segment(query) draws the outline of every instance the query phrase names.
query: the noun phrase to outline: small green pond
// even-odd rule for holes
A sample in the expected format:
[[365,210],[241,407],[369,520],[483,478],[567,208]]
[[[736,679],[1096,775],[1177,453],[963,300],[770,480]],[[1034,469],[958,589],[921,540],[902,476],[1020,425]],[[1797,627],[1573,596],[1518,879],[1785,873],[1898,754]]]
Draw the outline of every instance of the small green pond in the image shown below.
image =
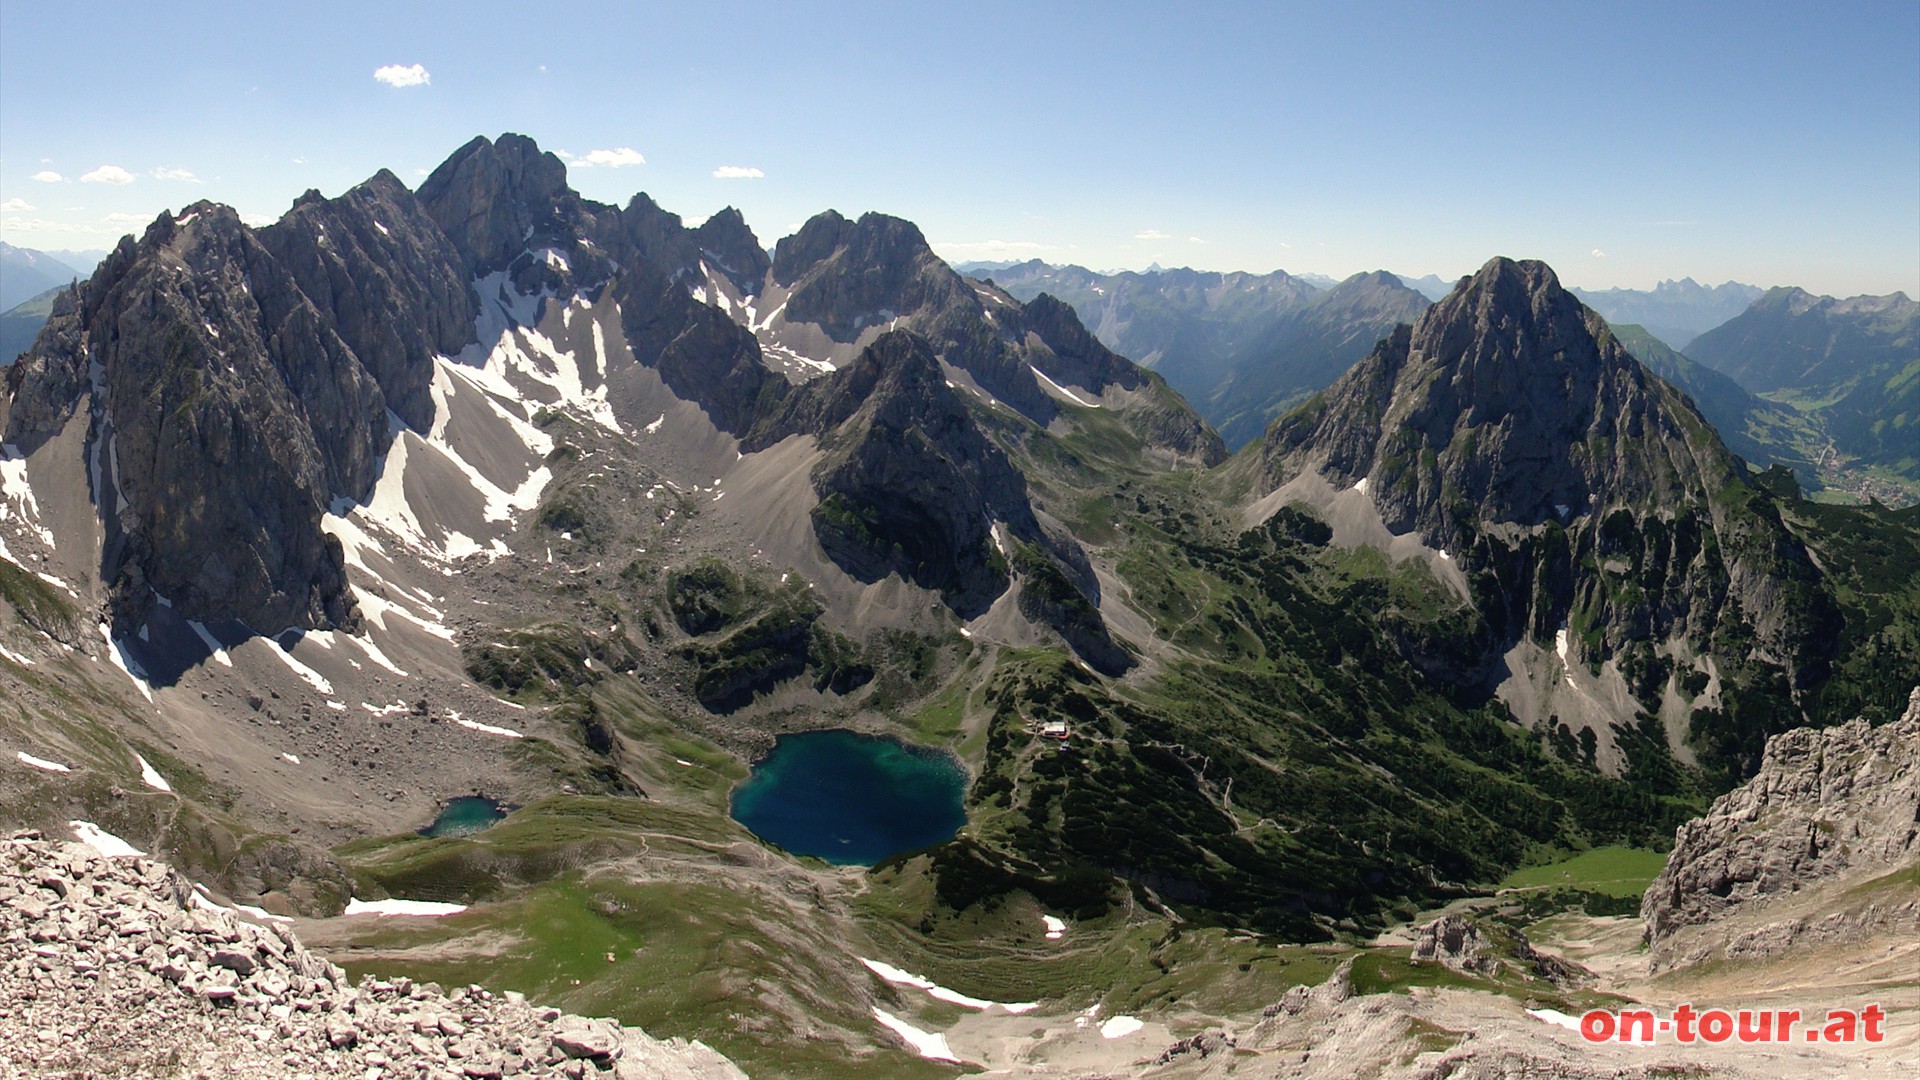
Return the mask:
[[506,816],[508,808],[497,800],[479,796],[464,796],[451,799],[432,824],[420,831],[421,835],[429,837],[456,837],[472,834],[487,829]]

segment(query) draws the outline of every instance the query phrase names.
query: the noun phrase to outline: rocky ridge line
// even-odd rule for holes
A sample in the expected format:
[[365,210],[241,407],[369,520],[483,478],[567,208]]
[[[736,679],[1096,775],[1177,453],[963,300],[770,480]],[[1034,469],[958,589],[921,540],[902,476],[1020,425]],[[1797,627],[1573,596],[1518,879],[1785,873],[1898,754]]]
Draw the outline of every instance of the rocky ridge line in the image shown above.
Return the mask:
[[529,1005],[520,994],[369,979],[352,986],[343,970],[305,950],[285,923],[265,927],[198,904],[191,884],[162,863],[136,857],[104,857],[88,846],[50,840],[30,830],[0,840],[0,1074],[54,1077],[337,1077],[502,1080],[596,1076],[625,1080],[745,1080],[741,1071],[703,1043],[655,1039],[639,1029]]
[[[1920,933],[1920,825],[1920,688],[1914,689],[1903,717],[1876,729],[1860,718],[1829,729],[1799,728],[1770,739],[1760,769],[1748,783],[1718,798],[1704,815],[1680,826],[1666,867],[1644,896],[1641,912],[1656,969],[1686,965],[1720,953],[1732,958],[1776,955],[1800,943],[1853,941],[1882,932]],[[1847,885],[1849,893],[1815,911],[1768,916],[1768,906],[1828,885]]]

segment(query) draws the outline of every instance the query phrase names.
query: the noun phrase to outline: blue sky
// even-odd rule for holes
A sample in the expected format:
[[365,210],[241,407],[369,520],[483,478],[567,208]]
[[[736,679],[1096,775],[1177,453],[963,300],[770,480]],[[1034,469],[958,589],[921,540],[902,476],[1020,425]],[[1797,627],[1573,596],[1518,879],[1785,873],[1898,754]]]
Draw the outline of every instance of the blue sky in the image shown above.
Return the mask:
[[[1835,294],[1920,290],[1920,4],[1453,3],[1387,4],[527,4],[115,4],[0,1],[0,239],[35,248],[105,248],[164,208],[212,197],[264,221],[312,186],[332,196],[386,166],[411,185],[472,135],[519,131],[580,160],[597,150],[645,163],[571,167],[572,184],[589,197],[618,202],[643,189],[693,223],[732,203],[769,245],[817,210],[881,210],[915,220],[948,259],[1036,257],[1103,268],[1166,265],[1344,274],[1373,268],[1457,276],[1495,254],[1548,259],[1570,285],[1648,287],[1664,277],[1797,285]],[[417,66],[427,81],[383,80],[375,70]],[[760,176],[717,177],[728,165]]]

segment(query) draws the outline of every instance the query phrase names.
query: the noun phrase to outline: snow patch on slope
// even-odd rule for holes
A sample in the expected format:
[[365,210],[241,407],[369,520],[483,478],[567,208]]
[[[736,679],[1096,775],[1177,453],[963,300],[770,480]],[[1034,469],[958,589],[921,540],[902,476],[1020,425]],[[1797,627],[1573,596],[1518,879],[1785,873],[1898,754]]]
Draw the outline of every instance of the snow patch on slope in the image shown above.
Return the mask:
[[81,820],[69,820],[68,825],[78,842],[92,848],[100,855],[106,858],[143,856],[145,853],[117,836],[102,829],[92,822]]
[[1089,408],[1102,408],[1101,403],[1087,400],[1078,394],[1056,382],[1039,370],[1037,366],[1029,364],[1030,369],[1038,380],[1053,391],[1058,396],[1062,396],[1078,405]]
[[955,1056],[943,1034],[927,1032],[875,1006],[872,1011],[876,1020],[907,1042],[919,1056],[927,1059],[959,1063],[960,1059]]

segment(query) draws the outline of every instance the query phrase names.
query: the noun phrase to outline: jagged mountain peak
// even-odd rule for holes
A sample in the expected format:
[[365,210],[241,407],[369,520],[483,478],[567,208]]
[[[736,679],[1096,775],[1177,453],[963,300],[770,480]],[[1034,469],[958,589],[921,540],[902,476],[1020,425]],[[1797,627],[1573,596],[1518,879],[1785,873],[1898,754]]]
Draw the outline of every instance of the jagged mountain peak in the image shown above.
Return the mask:
[[775,283],[784,287],[791,287],[801,275],[832,255],[841,244],[852,223],[836,210],[828,209],[808,218],[795,233],[777,241],[772,260],[772,269]]
[[1672,504],[1705,497],[1738,475],[1734,461],[1686,399],[1644,370],[1598,317],[1562,287],[1552,269],[1541,261],[1494,258],[1419,318],[1408,333],[1392,335],[1320,398],[1275,423],[1265,449],[1277,477],[1313,464],[1342,487],[1370,477],[1370,491],[1392,530],[1415,530],[1441,546],[1461,541],[1483,520],[1532,524],[1575,516],[1609,500]]
[[384,170],[331,201],[310,191],[281,220],[258,231],[263,244],[286,269],[309,300],[330,315],[335,329],[380,383],[390,408],[410,427],[425,431],[435,419],[430,392],[434,355],[453,355],[473,336],[475,303],[461,256],[412,191]]
[[831,375],[811,382],[786,397],[781,409],[769,417],[743,444],[744,450],[758,451],[791,434],[804,433],[825,437],[862,411],[869,413],[905,408],[914,415],[903,418],[908,422],[925,421],[931,411],[962,416],[966,407],[945,380],[932,346],[923,336],[907,331],[891,331],[874,340],[855,360]]
[[764,285],[771,267],[771,259],[737,208],[728,206],[712,215],[692,233],[694,243],[718,264],[716,268],[726,274],[743,296],[755,296]]
[[541,150],[531,138],[509,133],[492,142],[480,136],[463,146],[431,173],[418,190],[419,199],[467,261],[469,270],[475,275],[506,267],[544,232],[556,231],[570,205],[580,201],[568,186],[566,166],[556,155]]
[[[869,210],[853,222],[831,209],[809,219],[796,234],[777,243],[771,266],[776,284],[794,287],[801,279],[835,258],[866,269],[865,276],[890,279],[910,275],[925,261],[938,261],[917,225],[908,220]],[[959,275],[946,271],[957,280]]]

